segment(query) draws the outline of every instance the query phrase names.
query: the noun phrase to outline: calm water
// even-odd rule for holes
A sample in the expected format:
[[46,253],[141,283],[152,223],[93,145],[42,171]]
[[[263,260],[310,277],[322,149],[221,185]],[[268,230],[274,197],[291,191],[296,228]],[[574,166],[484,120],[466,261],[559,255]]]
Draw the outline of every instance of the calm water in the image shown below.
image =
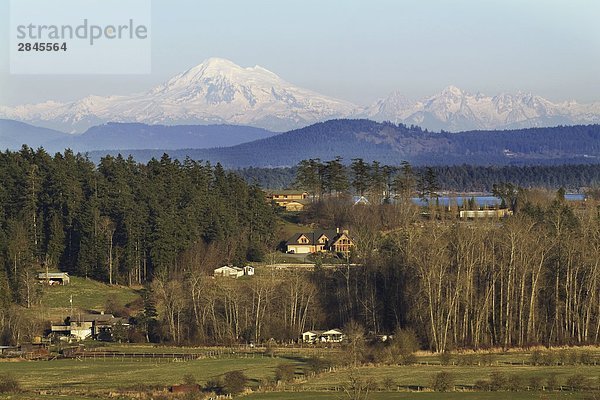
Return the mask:
[[[443,196],[439,197],[439,204],[442,206],[448,206],[451,200],[453,202],[456,202],[459,207],[470,200],[468,199],[474,198],[477,205],[481,207],[486,206],[493,207],[501,204],[501,199],[491,195],[486,195],[484,196],[459,196],[453,197]],[[584,194],[571,193],[573,194],[566,194],[565,199],[569,201],[582,201],[586,198]],[[413,203],[420,205],[427,205],[424,201],[419,198],[413,198]]]

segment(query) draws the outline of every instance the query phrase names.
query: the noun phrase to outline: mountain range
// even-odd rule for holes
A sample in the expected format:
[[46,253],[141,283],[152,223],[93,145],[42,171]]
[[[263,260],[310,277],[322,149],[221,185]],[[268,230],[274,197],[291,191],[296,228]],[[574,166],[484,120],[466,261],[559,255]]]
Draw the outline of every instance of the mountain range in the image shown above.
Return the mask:
[[500,94],[491,97],[480,93],[469,93],[451,85],[433,96],[416,101],[409,100],[399,92],[395,92],[369,106],[361,106],[295,86],[265,68],[258,66],[244,68],[226,59],[211,58],[190,69],[143,93],[113,96],[89,96],[76,101],[64,103],[49,100],[43,103],[14,106],[0,106],[0,118],[10,119],[69,133],[82,133],[93,126],[114,122],[142,123],[152,125],[196,125],[217,124],[246,125],[274,131],[285,131],[336,118],[368,118],[379,122],[386,121],[420,126],[427,129],[452,131],[506,129],[600,123],[600,103],[580,104],[574,101],[555,103],[530,93]]

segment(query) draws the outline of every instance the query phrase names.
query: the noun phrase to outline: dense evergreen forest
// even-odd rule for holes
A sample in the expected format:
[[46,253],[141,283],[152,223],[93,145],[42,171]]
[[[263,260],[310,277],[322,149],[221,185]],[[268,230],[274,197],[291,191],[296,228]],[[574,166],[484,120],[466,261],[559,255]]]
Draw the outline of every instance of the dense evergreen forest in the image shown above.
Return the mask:
[[[248,253],[260,253],[272,245],[275,220],[273,209],[265,201],[263,192],[257,187],[248,185],[236,175],[221,168],[188,160],[181,162],[172,160],[166,155],[145,165],[120,157],[107,156],[96,166],[85,158],[68,151],[51,157],[44,151],[24,147],[21,151],[0,153],[0,251],[4,265],[0,270],[0,287],[4,301],[12,300],[26,306],[35,302],[33,286],[37,279],[36,272],[44,266],[111,283],[142,284],[156,277],[178,273],[186,266],[182,260],[186,257],[207,269],[219,262],[244,262]],[[219,252],[219,260],[190,259],[199,247]]]
[[[571,192],[579,191],[583,189],[600,185],[600,164],[567,164],[563,165],[494,166],[457,165],[449,166],[431,166],[436,176],[441,191],[469,192],[492,192],[493,185],[499,182],[509,182],[524,188],[543,188],[553,190],[563,187]],[[295,184],[298,166],[286,168],[261,168],[253,167],[235,170],[236,173],[252,184],[257,184],[263,188],[276,189],[292,188]],[[426,171],[427,167],[413,166],[415,173],[419,175]],[[352,172],[348,164],[351,160],[343,160],[349,179]],[[401,168],[388,166],[389,170],[395,175],[399,172]]]

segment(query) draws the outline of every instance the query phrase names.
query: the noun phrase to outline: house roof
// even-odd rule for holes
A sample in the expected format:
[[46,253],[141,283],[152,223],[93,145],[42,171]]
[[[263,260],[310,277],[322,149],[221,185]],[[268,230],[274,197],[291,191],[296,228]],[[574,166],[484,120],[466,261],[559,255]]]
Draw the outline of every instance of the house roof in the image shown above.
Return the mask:
[[353,196],[352,200],[354,205],[361,204],[369,205],[370,203],[368,199],[364,196]]
[[82,314],[80,319],[78,315],[72,318],[71,317],[71,322],[79,322],[77,321],[86,322],[108,322],[112,321],[116,319],[112,314]]
[[322,334],[342,334],[343,336],[343,332],[340,330],[336,328],[323,332]]
[[338,242],[341,238],[345,237],[351,241],[353,241],[352,240],[346,232],[340,232],[330,243],[330,244],[334,244]]
[[291,195],[296,194],[298,195],[307,194],[307,192],[302,190],[286,189],[282,190],[275,190],[267,191],[269,195]]
[[241,271],[242,269],[238,267],[234,267],[229,265],[225,265],[227,266],[224,266],[217,268],[213,271],[218,272],[229,270]]
[[68,273],[64,272],[48,272],[46,275],[46,272],[40,272],[38,275],[38,279],[53,279],[61,278],[59,279],[67,278],[69,277]]
[[321,330],[310,330],[302,333],[304,334],[302,335],[309,334],[320,335],[325,331]]
[[[319,230],[312,232],[308,232],[298,233],[289,238],[287,242],[288,245],[311,245],[317,243],[319,239],[324,235],[327,237],[329,242],[332,244],[336,237],[340,235],[340,233],[338,233],[334,230]],[[298,240],[304,235],[309,241],[309,243],[299,243]]]

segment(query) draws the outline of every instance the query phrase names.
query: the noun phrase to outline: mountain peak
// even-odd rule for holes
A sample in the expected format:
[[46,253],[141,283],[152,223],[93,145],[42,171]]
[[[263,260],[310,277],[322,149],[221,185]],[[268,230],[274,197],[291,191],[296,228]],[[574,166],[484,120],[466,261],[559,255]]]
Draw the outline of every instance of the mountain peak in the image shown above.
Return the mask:
[[205,64],[206,65],[223,65],[239,67],[239,66],[230,60],[224,58],[218,57],[210,57],[206,59],[199,65]]
[[182,74],[184,75],[190,73],[194,74],[201,73],[222,73],[227,71],[236,70],[242,70],[242,67],[227,59],[216,57],[213,57],[206,59],[199,64],[189,69]]
[[461,96],[465,94],[465,92],[461,89],[453,85],[449,85],[442,90],[440,94],[443,95],[450,95]]
[[231,84],[243,85],[258,84],[267,87],[280,85],[284,83],[282,79],[274,73],[264,68],[257,65],[254,67],[242,67],[232,61],[222,58],[212,57],[174,77],[162,85],[154,89],[151,93],[158,93],[177,88],[190,88],[194,86],[210,84],[220,84],[218,85]]

